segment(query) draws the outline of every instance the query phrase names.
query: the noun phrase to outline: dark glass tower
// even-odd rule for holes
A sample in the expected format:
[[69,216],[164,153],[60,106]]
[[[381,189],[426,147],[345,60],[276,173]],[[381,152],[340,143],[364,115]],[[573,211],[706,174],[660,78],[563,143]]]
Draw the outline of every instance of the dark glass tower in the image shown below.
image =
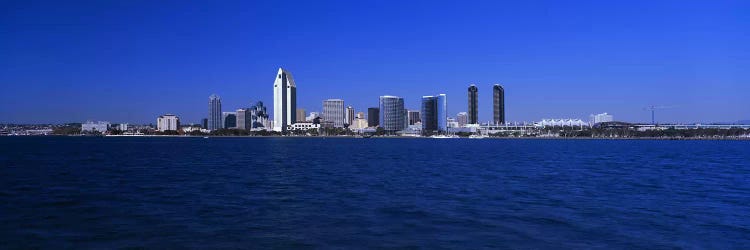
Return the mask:
[[375,127],[379,125],[379,108],[371,107],[373,108],[368,108],[368,118],[367,116],[368,122],[368,126],[371,127]]
[[468,89],[468,123],[471,124],[477,124],[478,122],[478,88],[473,84],[472,83]]
[[504,94],[504,90],[502,86],[496,83],[493,87],[493,120],[495,124],[505,124],[505,117]]
[[421,111],[422,119],[421,117],[422,125],[422,129],[424,132],[431,131],[437,131],[437,120],[438,122],[437,115],[438,117],[437,110],[437,97],[433,96],[423,96],[422,99]]

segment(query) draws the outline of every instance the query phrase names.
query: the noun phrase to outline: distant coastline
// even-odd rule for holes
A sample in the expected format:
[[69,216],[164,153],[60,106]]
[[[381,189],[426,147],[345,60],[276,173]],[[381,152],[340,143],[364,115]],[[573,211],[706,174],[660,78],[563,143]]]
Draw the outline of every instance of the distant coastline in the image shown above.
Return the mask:
[[[278,135],[258,136],[203,136],[181,135],[52,135],[55,136],[88,137],[140,137],[163,138],[167,137],[172,138],[198,138],[202,139],[221,138],[311,138],[334,139],[437,139],[435,138],[420,136],[376,136],[365,138],[354,136],[282,136]],[[464,137],[448,138],[450,139],[490,140],[750,140],[750,137],[486,137],[479,139]]]

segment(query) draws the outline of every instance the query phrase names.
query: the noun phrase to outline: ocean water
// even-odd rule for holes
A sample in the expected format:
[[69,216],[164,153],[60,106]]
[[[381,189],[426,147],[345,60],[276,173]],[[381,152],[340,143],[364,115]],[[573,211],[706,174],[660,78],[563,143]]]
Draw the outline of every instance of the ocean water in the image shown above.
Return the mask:
[[167,248],[408,248],[438,249],[443,248],[601,249],[750,248],[750,141],[569,140],[429,139],[247,138],[95,138],[69,137],[0,137],[0,248],[115,248],[126,247]]

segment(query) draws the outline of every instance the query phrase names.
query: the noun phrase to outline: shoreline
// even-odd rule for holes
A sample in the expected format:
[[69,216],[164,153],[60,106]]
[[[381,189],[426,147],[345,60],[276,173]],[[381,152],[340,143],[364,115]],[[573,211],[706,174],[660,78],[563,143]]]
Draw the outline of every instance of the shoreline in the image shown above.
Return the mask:
[[[408,136],[375,136],[367,138],[352,136],[281,136],[277,135],[261,136],[202,136],[180,135],[98,135],[94,136],[82,135],[38,135],[39,137],[46,136],[59,136],[82,137],[104,137],[127,138],[199,138],[204,139],[227,138],[307,138],[338,139],[439,139],[437,138]],[[461,137],[457,138],[443,138],[447,139],[494,140],[676,140],[723,140],[746,141],[750,141],[750,137],[718,137],[714,138],[692,137],[490,137],[478,138]],[[12,138],[17,136],[8,136]]]

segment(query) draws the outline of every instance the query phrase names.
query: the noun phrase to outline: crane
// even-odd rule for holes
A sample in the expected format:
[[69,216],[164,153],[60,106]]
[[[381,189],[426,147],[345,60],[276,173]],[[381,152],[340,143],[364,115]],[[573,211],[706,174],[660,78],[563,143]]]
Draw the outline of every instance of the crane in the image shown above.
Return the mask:
[[650,123],[656,125],[655,120],[655,110],[660,109],[666,109],[675,107],[673,106],[663,106],[651,105],[646,107],[645,106],[644,110],[649,110],[651,113],[652,123]]

